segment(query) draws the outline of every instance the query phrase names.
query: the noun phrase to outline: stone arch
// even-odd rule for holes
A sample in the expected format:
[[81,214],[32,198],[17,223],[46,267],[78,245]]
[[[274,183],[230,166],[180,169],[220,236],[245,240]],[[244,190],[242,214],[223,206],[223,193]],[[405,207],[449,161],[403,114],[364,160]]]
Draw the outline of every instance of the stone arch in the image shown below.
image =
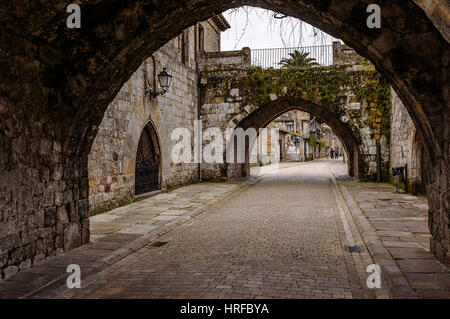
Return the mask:
[[[430,207],[429,222],[432,235],[431,249],[441,261],[450,265],[450,202],[448,192],[450,180],[450,116],[448,96],[449,38],[446,20],[449,11],[444,4],[432,7],[409,0],[377,0],[382,9],[382,29],[368,29],[366,23],[368,2],[361,0],[335,1],[296,0],[292,1],[264,0],[246,0],[114,1],[85,1],[82,6],[82,28],[71,30],[66,28],[66,1],[56,0],[47,5],[37,5],[30,0],[19,7],[13,2],[8,2],[0,8],[0,20],[4,22],[0,35],[3,40],[0,44],[0,150],[0,166],[5,176],[0,183],[0,188],[8,199],[0,203],[2,210],[28,211],[32,197],[46,198],[33,209],[55,211],[63,207],[70,207],[70,233],[78,233],[74,240],[67,238],[66,250],[87,242],[89,237],[87,157],[105,111],[123,84],[145,59],[188,26],[231,8],[246,5],[258,6],[301,19],[344,41],[360,54],[373,62],[377,68],[390,82],[406,107],[415,125],[423,136],[425,150],[430,160],[428,195]],[[48,233],[57,237],[53,250],[63,247],[57,230]],[[8,253],[17,247],[5,247]],[[3,236],[15,236],[9,233]]]
[[[354,131],[340,120],[337,114],[334,113],[328,108],[312,102],[300,99],[292,99],[282,98],[267,103],[259,107],[241,120],[237,127],[241,127],[245,130],[249,128],[255,128],[257,132],[259,128],[266,127],[269,123],[282,114],[294,109],[301,110],[313,114],[328,124],[334,131],[342,141],[348,156],[348,172],[350,176],[358,176],[359,169],[363,169],[363,162],[358,160],[360,152],[359,146],[362,141],[356,129]],[[249,151],[252,147],[250,144],[246,149],[246,162],[242,169],[242,175],[245,176],[249,175]]]
[[418,131],[414,131],[414,135],[412,141],[411,150],[412,168],[414,169],[412,178],[410,178],[410,185],[407,185],[408,191],[415,195],[418,194],[424,195],[426,192],[425,186],[428,173],[428,163],[427,154],[424,149],[423,143],[423,139]]
[[160,143],[157,131],[152,121],[148,120],[146,124],[143,126],[135,154],[135,196],[141,195],[161,189],[161,177],[162,165]]

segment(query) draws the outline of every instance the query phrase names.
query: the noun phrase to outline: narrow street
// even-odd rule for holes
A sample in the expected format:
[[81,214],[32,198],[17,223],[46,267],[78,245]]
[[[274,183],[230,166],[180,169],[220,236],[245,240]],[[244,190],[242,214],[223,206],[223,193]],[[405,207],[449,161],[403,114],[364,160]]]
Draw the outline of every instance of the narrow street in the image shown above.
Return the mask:
[[167,243],[160,247],[146,246],[82,283],[83,288],[70,291],[61,297],[90,298],[232,298],[360,298],[365,297],[361,283],[358,272],[365,271],[354,260],[345,248],[353,238],[347,222],[343,222],[339,212],[329,166],[338,164],[337,160],[323,160],[307,163],[298,163],[280,168],[262,176],[259,181],[184,225],[160,237],[159,241]]
[[[91,299],[113,299],[114,307],[95,307],[100,310],[118,308],[127,316],[134,307],[120,305],[119,299],[150,299],[142,303],[145,315],[163,311],[167,318],[213,317],[214,305],[216,317],[261,316],[263,300],[275,304],[266,318],[283,318],[279,311],[292,306],[294,313],[306,313],[307,299],[322,299],[323,307],[311,301],[312,311],[326,309],[341,312],[336,306],[326,307],[323,299],[344,299],[342,312],[354,311],[354,299],[450,299],[450,160],[448,70],[450,0],[315,1],[295,0],[74,1],[23,1],[1,1],[0,61],[0,299],[53,299],[66,300]],[[12,304],[13,313],[37,308]],[[377,311],[393,314],[383,304]],[[85,315],[85,307],[72,307]],[[50,304],[53,314],[62,314]]]
[[[359,183],[346,175],[346,165],[340,160],[323,159],[304,163],[285,163],[252,168],[252,178],[232,183],[199,183],[182,187],[91,217],[91,242],[69,252],[55,256],[0,283],[0,298],[257,298],[450,298],[450,272],[429,251],[428,204],[418,197],[396,192],[392,185],[380,183]],[[81,288],[70,289],[67,284],[70,274],[66,267],[77,264],[81,271]],[[366,267],[376,264],[380,266],[380,287],[368,287],[367,280],[370,274]]]

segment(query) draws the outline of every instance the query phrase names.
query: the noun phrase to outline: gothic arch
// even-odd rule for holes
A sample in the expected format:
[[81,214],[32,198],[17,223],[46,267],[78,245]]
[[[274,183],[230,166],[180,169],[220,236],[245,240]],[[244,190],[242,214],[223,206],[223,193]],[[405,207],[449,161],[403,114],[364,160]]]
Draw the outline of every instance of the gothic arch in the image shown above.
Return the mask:
[[158,135],[155,127],[152,121],[150,119],[143,127],[137,146],[135,158],[135,196],[140,195],[161,189],[161,172],[162,166],[160,144]]

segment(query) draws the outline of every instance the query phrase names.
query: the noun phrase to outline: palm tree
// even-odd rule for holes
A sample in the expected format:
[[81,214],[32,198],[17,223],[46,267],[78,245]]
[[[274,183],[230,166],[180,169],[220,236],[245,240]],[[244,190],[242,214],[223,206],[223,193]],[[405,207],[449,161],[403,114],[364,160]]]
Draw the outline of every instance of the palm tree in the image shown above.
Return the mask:
[[307,68],[320,65],[316,62],[315,58],[308,58],[309,52],[304,52],[302,53],[297,50],[293,51],[295,52],[289,53],[290,58],[283,58],[280,62],[279,64],[284,68],[299,67],[303,67]]

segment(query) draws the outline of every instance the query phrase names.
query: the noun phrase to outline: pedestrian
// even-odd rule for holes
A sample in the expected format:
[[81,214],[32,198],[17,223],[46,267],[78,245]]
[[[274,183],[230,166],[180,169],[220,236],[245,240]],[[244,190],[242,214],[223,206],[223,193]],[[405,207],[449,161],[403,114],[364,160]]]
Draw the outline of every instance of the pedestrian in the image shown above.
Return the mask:
[[332,160],[334,157],[334,149],[332,148],[330,148],[330,156]]
[[335,151],[335,158],[338,159],[339,157],[339,151],[338,147]]

